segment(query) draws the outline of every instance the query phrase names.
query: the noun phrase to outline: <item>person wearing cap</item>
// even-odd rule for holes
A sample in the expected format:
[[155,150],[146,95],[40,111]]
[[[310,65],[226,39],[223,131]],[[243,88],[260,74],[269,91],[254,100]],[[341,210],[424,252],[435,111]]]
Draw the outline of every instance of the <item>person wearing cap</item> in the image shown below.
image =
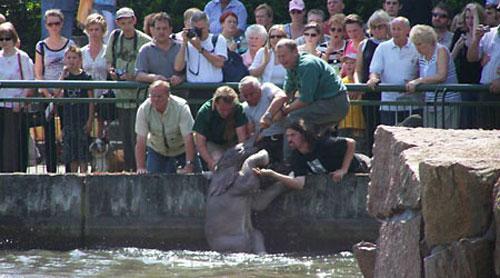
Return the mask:
[[285,80],[284,89],[289,99],[289,103],[281,108],[282,115],[287,115],[287,121],[291,122],[303,118],[306,123],[321,132],[327,132],[346,116],[349,105],[349,99],[346,92],[346,88],[341,79],[335,72],[335,70],[322,59],[308,53],[299,53],[295,40],[283,39],[277,44],[277,56],[279,61],[287,71],[287,76]]
[[234,13],[238,16],[238,28],[241,35],[246,29],[247,23],[247,19],[248,15],[245,6],[238,0],[211,0],[204,6],[204,11],[207,15],[209,19],[209,32],[215,34],[220,34],[222,31],[222,26],[219,20],[222,14],[230,11]]
[[[119,29],[114,30],[110,35],[107,45],[105,57],[110,69],[109,74],[115,80],[135,80],[136,76],[135,66],[138,53],[140,48],[147,43],[151,41],[150,37],[135,28],[137,21],[134,11],[127,7],[123,7],[116,12],[116,18],[115,22]],[[125,167],[128,172],[130,170],[135,171],[136,166],[134,153],[135,143],[135,110],[137,106],[136,101],[130,102],[121,102],[116,104],[117,116],[120,124],[120,128],[124,151]],[[117,98],[123,98],[135,100],[138,99],[137,90],[133,89],[115,89],[115,94]]]
[[500,3],[500,1],[498,0],[486,0],[485,3],[485,25],[487,25],[491,27],[495,27],[499,25],[500,23],[500,9],[497,8]]
[[285,24],[284,28],[288,36],[288,38],[295,39],[303,35],[304,28],[305,24],[304,25],[305,11],[305,5],[303,0],[291,0],[289,3],[289,14],[291,19],[290,23]]
[[[472,62],[481,61],[483,67],[482,69],[480,83],[483,84],[487,84],[497,82],[496,80],[500,78],[500,46],[500,24],[490,29],[491,28],[481,25],[474,31],[472,42],[467,51],[467,61]],[[480,127],[487,129],[500,129],[500,108],[493,106],[487,106],[480,109],[479,114]],[[495,101],[500,101],[500,95],[492,93],[492,92],[482,92],[479,97],[480,101],[485,103]],[[496,7],[500,9],[500,4]]]

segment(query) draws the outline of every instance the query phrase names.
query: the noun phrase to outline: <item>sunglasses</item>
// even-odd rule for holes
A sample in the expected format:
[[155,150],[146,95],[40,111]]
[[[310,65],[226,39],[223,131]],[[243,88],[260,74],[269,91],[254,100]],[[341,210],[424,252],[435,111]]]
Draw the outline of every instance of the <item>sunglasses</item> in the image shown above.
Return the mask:
[[384,3],[387,5],[399,5],[399,2],[392,2],[388,1]]
[[59,21],[55,22],[47,22],[46,25],[50,27],[55,26],[60,26],[61,24],[61,22]]
[[272,35],[268,37],[271,39],[272,39],[281,38],[279,39],[286,37],[282,35]]
[[1,36],[0,41],[11,41],[12,39],[12,37],[2,37]]
[[304,12],[300,10],[292,10],[291,13],[294,14],[301,14]]
[[330,31],[333,32],[342,32],[345,31],[341,28],[331,28]]
[[439,13],[438,13],[432,13],[432,17],[445,18],[449,17],[445,14]]
[[305,33],[302,35],[307,36],[313,37],[313,38],[318,36],[318,34],[316,33]]

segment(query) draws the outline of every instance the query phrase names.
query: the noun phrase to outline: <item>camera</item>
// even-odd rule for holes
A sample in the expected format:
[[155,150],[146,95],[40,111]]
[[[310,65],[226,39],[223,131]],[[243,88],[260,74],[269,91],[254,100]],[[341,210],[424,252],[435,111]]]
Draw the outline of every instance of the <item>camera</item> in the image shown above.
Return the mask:
[[187,37],[190,39],[196,37],[201,37],[202,33],[202,29],[196,28],[192,28],[188,29],[187,33]]

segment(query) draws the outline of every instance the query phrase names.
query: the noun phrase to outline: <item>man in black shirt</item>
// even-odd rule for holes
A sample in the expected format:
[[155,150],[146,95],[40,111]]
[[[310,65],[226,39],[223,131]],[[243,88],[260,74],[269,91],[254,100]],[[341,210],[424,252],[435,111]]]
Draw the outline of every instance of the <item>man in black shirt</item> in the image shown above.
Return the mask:
[[336,182],[340,182],[345,174],[355,172],[367,172],[369,167],[369,158],[361,154],[355,154],[355,140],[350,138],[334,137],[329,137],[315,138],[313,134],[304,126],[303,120],[289,124],[286,129],[286,134],[289,146],[293,151],[290,157],[291,168],[292,172],[287,176],[269,169],[254,169],[254,173],[257,175],[273,177],[287,186],[293,189],[302,189],[305,183],[305,175],[310,174],[327,174]]

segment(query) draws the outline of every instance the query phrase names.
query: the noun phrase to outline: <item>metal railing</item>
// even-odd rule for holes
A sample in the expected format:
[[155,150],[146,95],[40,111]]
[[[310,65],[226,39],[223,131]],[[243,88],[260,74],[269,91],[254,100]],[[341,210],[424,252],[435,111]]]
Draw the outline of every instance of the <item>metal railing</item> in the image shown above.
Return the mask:
[[[133,127],[120,125],[114,110],[116,104],[125,103],[138,105],[146,98],[148,83],[126,81],[0,81],[0,88],[52,88],[73,89],[77,88],[96,89],[132,89],[137,91],[137,97],[133,98],[58,98],[43,98],[39,97],[21,98],[0,98],[0,105],[7,103],[20,103],[24,108],[16,119],[17,127],[11,127],[14,123],[5,121],[12,118],[10,114],[0,120],[0,127],[2,131],[2,142],[10,138],[4,139],[6,132],[17,130],[18,134],[13,137],[20,141],[17,151],[3,153],[2,161],[8,155],[17,155],[18,166],[9,172],[16,171],[32,173],[66,172],[70,166],[64,158],[65,147],[64,138],[69,136],[68,127],[65,131],[63,126],[75,122],[83,123],[86,119],[78,118],[88,110],[88,104],[92,103],[97,108],[96,117],[92,124],[88,140],[80,140],[70,151],[79,152],[93,164],[95,157],[89,155],[89,143],[106,134],[109,149],[107,153],[114,156],[110,158],[103,157],[99,159],[113,159],[122,160],[125,155],[122,131]],[[400,122],[415,112],[426,121],[427,126],[449,128],[443,114],[435,113],[428,114],[429,110],[445,110],[453,107],[450,117],[459,118],[461,113],[468,109],[473,110],[473,118],[481,113],[492,110],[500,111],[500,102],[484,102],[472,101],[450,102],[439,101],[429,102],[406,100],[388,102],[375,100],[351,100],[351,112],[339,126],[339,134],[354,137],[359,140],[362,151],[369,153],[371,146],[374,127],[380,122],[380,106],[388,106],[396,110],[401,109],[410,113],[402,114],[394,112],[396,122]],[[231,83],[184,83],[172,88],[173,93],[185,97],[191,106],[194,115],[199,106],[210,97],[210,92],[225,84],[237,90],[238,82]],[[442,84],[438,85],[419,85],[416,92],[467,92],[473,94],[489,91],[488,85],[468,84]],[[373,90],[363,84],[346,84],[348,90],[367,94],[384,92],[405,92],[405,86],[401,85],[381,84]],[[72,107],[73,115],[62,111],[64,107]],[[5,171],[4,165],[0,164],[0,170]],[[136,109],[131,109],[133,114]]]

